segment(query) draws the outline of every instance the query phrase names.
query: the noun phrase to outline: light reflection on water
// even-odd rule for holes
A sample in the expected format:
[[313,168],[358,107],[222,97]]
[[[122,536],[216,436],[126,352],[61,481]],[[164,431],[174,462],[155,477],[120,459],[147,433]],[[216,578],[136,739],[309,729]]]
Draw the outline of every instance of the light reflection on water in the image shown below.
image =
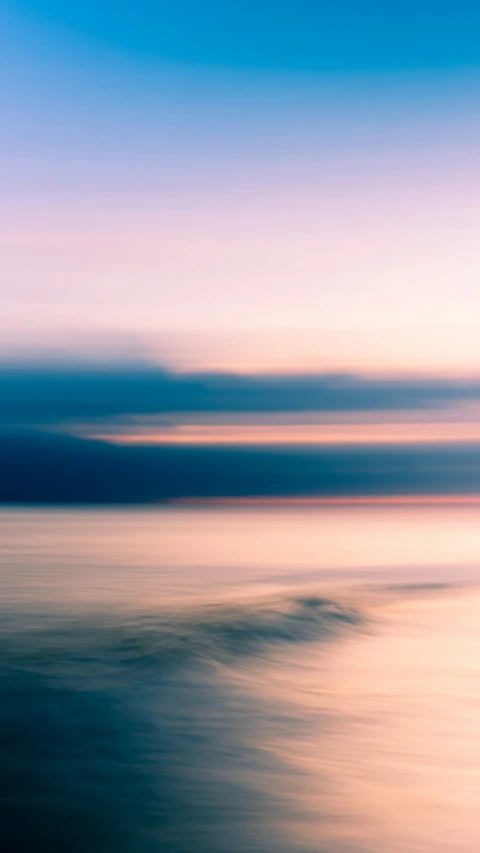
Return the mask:
[[348,509],[208,509],[3,511],[0,515],[0,585],[5,619],[0,636],[2,654],[1,733],[4,761],[0,776],[1,816],[12,849],[122,851],[302,853],[448,853],[476,853],[480,842],[480,591],[480,508],[362,508]]
[[[295,651],[282,652],[281,677],[262,661],[259,682],[273,703],[298,710],[295,731],[283,732],[275,741],[276,754],[289,765],[292,796],[301,796],[301,816],[290,821],[291,834],[313,849],[316,841],[332,844],[325,849],[343,850],[352,844],[373,853],[386,850],[401,853],[427,851],[476,851],[480,840],[480,813],[478,807],[480,788],[480,594],[471,590],[390,602],[368,630],[331,648],[300,656]],[[296,780],[304,779],[300,790]]]
[[164,508],[158,509],[34,510],[0,510],[0,594],[35,603],[102,604],[125,603],[129,606],[200,599],[209,600],[242,594],[249,583],[253,590],[309,583],[339,585],[372,581],[469,580],[480,577],[480,507],[393,507],[238,509]]

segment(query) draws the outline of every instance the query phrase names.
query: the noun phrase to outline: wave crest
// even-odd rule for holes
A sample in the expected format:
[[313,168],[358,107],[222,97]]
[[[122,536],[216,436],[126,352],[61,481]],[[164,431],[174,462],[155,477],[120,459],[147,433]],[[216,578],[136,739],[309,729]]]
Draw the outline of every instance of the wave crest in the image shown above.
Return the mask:
[[40,672],[45,666],[51,671],[73,665],[80,666],[94,663],[123,670],[148,667],[167,668],[198,663],[227,663],[238,658],[267,653],[279,645],[327,640],[365,623],[368,618],[360,609],[332,599],[311,595],[266,602],[231,606],[211,606],[185,614],[160,613],[139,615],[127,619],[111,616],[94,620],[52,620],[45,626],[6,629],[5,625],[0,642],[3,664]]
[[[137,636],[143,639],[142,652],[156,659],[176,658],[221,661],[240,656],[254,655],[280,644],[317,641],[335,636],[347,629],[364,623],[367,617],[359,610],[333,600],[313,596],[285,599],[279,602],[261,605],[209,608],[193,617],[173,619],[169,624],[148,628],[145,624]],[[126,646],[132,638],[128,630],[125,639]]]

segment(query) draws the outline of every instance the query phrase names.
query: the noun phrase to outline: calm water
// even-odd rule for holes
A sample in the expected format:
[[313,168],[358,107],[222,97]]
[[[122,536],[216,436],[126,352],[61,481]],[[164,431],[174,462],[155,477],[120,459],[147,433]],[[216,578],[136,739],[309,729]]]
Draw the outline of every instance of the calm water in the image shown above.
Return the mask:
[[321,508],[267,509],[3,510],[0,514],[0,588],[2,596],[0,711],[0,778],[2,851],[152,853],[388,853],[479,853],[480,828],[480,508]]

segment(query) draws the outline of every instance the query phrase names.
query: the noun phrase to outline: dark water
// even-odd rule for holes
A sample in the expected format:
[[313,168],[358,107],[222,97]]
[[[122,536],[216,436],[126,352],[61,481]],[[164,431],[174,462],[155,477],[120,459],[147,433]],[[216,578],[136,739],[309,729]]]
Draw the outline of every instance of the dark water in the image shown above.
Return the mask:
[[11,851],[119,851],[305,853],[478,851],[480,842],[480,596],[477,590],[480,559],[479,509],[326,509],[291,510],[5,511],[0,515],[2,618],[0,634],[1,850]]

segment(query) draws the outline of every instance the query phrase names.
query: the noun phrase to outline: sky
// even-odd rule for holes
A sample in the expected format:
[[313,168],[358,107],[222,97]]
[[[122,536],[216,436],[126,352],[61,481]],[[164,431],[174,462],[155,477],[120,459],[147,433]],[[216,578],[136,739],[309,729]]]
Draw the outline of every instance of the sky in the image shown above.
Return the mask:
[[[477,460],[480,443],[480,252],[477,241],[480,222],[480,9],[475,2],[276,0],[139,2],[7,0],[0,7],[0,181],[0,392],[0,449],[14,455],[4,499],[43,493],[33,474],[56,462],[56,500],[121,493],[128,497],[247,495],[249,474],[251,495],[313,494],[372,493],[480,491]],[[93,485],[100,461],[120,478],[103,492]],[[93,480],[82,491],[82,458]],[[148,465],[166,485],[152,484]]]
[[369,2],[219,2],[58,2],[54,0],[5,2],[0,12],[2,92],[0,235],[2,261],[1,304],[4,329],[1,356],[31,352],[84,357],[139,358],[185,370],[406,372],[475,374],[479,367],[479,143],[480,11],[474,2]]

